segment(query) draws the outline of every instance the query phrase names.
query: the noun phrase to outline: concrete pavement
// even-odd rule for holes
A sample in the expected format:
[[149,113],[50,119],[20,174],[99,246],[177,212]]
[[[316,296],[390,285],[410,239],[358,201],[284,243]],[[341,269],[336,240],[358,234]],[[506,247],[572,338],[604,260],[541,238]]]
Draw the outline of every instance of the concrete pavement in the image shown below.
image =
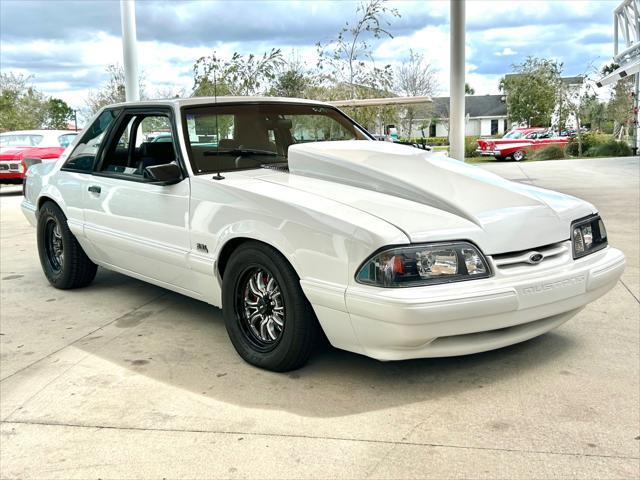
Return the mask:
[[466,357],[385,363],[329,348],[319,352],[305,368],[285,375],[258,370],[241,361],[228,341],[220,311],[202,303],[102,269],[90,288],[61,292],[50,287],[40,271],[34,232],[19,211],[19,189],[3,188],[0,192],[0,478],[507,478],[638,478],[640,474],[640,366],[639,362],[640,190],[638,159],[619,159],[486,164],[482,166],[506,177],[576,195],[598,205],[607,226],[610,243],[624,249],[629,263],[622,281],[613,290],[556,331],[517,346]]

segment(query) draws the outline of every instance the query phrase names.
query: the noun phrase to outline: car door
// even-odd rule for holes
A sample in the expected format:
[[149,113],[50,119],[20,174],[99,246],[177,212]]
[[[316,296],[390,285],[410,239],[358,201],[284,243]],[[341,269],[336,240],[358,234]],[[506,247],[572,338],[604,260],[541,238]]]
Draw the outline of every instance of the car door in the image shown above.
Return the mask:
[[[86,235],[92,244],[101,263],[145,279],[149,279],[161,284],[166,284],[188,289],[189,271],[187,261],[189,246],[188,214],[189,208],[190,184],[185,168],[181,180],[169,185],[156,182],[145,175],[145,167],[175,162],[184,167],[176,139],[173,112],[167,108],[148,109],[125,109],[109,137],[91,178],[86,187],[84,206],[84,223]],[[163,147],[151,149],[144,136],[151,130],[157,130],[161,126],[172,134],[173,142],[154,143]]]
[[64,201],[64,210],[67,217],[67,222],[70,229],[90,256],[94,258],[94,252],[91,243],[87,241],[84,230],[84,209],[85,195],[88,183],[91,178],[97,158],[105,137],[120,113],[120,109],[106,109],[84,130],[79,141],[67,157],[58,174],[57,186]]

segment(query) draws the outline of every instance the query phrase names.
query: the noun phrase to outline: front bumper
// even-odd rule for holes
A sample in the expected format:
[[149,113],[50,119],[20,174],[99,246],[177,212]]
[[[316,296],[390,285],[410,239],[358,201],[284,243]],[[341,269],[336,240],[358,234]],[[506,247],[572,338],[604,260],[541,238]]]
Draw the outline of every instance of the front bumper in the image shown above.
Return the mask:
[[[0,183],[21,183],[24,179],[25,175],[23,171],[18,170],[14,169],[8,170],[10,169],[0,169]],[[9,165],[2,165],[3,167]]]
[[498,348],[527,340],[556,328],[577,313],[586,305],[603,295],[616,284],[624,269],[625,259],[622,251],[609,247],[604,250],[555,268],[540,269],[535,273],[506,277],[497,276],[487,279],[424,287],[387,289],[358,285],[348,287],[344,297],[353,335],[350,339],[348,330],[334,328],[338,322],[324,321],[326,313],[321,305],[317,308],[313,298],[320,300],[320,295],[313,291],[310,299],[331,342],[336,346],[361,353],[380,360],[396,360],[427,357],[438,357],[470,354]]

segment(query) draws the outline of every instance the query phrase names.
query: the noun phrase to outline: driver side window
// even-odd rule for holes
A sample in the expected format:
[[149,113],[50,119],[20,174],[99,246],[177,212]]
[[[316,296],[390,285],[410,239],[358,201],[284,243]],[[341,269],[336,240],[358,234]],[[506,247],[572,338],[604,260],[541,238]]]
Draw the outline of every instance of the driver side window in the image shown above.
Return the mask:
[[172,127],[168,116],[159,114],[132,114],[125,117],[114,137],[114,141],[107,149],[100,169],[103,174],[110,174],[127,177],[133,180],[141,180],[149,178],[145,170],[147,167],[168,164],[176,161],[176,154],[174,148]]
[[80,141],[73,150],[63,168],[70,170],[82,172],[88,172],[92,171],[96,156],[102,141],[106,133],[116,117],[117,117],[119,112],[115,110],[105,110],[85,131]]

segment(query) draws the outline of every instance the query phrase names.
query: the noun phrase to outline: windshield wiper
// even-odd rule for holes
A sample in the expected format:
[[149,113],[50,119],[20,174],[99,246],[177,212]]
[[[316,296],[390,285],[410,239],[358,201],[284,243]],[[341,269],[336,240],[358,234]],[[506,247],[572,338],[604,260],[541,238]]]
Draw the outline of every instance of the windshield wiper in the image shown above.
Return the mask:
[[278,153],[270,151],[255,149],[232,149],[228,150],[208,150],[203,152],[203,156],[233,155],[240,156],[254,155],[269,156],[278,156]]

